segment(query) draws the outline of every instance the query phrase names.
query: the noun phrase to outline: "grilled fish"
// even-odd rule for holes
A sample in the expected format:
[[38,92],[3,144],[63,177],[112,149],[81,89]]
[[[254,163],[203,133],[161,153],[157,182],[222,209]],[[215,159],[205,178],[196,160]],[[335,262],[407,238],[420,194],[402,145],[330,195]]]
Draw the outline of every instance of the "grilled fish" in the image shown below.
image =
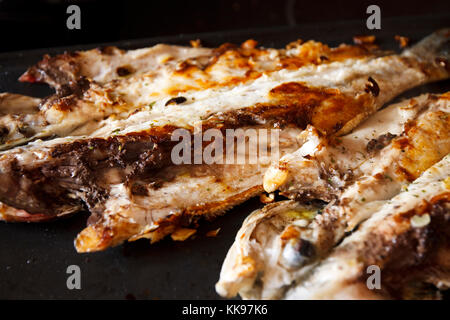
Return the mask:
[[[285,168],[291,168],[293,183],[287,183],[286,193],[297,199],[319,199],[330,201],[325,207],[307,207],[293,201],[275,203],[260,211],[252,214],[244,223],[223,265],[220,279],[216,287],[219,293],[226,296],[232,296],[239,292],[243,297],[270,298],[280,297],[284,287],[290,285],[295,277],[311,269],[319,259],[327,254],[349,232],[379,209],[382,204],[399,193],[426,170],[450,152],[449,97],[448,93],[441,95],[423,95],[391,106],[377,113],[350,133],[339,138],[331,137],[327,139],[320,136],[314,128],[310,128],[300,150],[288,156],[290,160]],[[279,227],[270,233],[258,231],[274,224]]]
[[[409,186],[408,190],[383,203],[378,210],[353,233],[349,236],[312,270],[299,280],[290,288],[286,288],[284,299],[353,299],[408,298],[412,299],[423,298],[439,298],[438,294],[425,292],[428,283],[428,291],[432,288],[444,290],[450,287],[449,241],[450,231],[449,227],[450,211],[450,156],[446,156],[444,159],[429,169]],[[373,266],[380,269],[381,287],[369,290],[368,285]]]
[[[159,45],[149,48],[126,51],[113,47],[64,54],[53,57],[46,55],[43,60],[23,74],[19,80],[30,82],[45,82],[56,88],[56,94],[46,99],[38,105],[36,116],[40,121],[23,119],[21,125],[29,128],[29,133],[34,132],[35,136],[23,137],[16,131],[5,137],[0,149],[7,149],[32,138],[55,135],[62,137],[69,135],[87,135],[110,122],[121,119],[128,119],[130,114],[139,113],[134,122],[122,125],[139,125],[142,121],[154,124],[161,119],[175,121],[179,117],[183,123],[189,124],[213,112],[210,108],[215,105],[216,110],[224,110],[233,95],[254,95],[252,88],[247,93],[237,90],[228,96],[226,102],[217,102],[217,96],[224,92],[215,92],[222,87],[227,91],[239,85],[251,82],[266,75],[283,70],[297,70],[305,66],[315,66],[340,61],[375,57],[387,54],[380,51],[372,52],[360,46],[341,46],[335,49],[313,41],[303,43],[299,41],[291,44],[285,49],[257,49],[255,41],[246,41],[240,48],[227,43],[216,49],[202,48],[191,48],[167,45]],[[185,99],[186,92],[195,92],[182,107],[183,113],[175,111],[176,102]],[[187,105],[196,99],[204,99],[191,109]],[[116,129],[108,125],[107,134]],[[170,112],[166,107],[167,103],[172,104]],[[242,100],[240,107],[246,105]],[[108,117],[108,121],[100,121]],[[18,134],[20,139],[14,139]],[[210,99],[205,101],[205,96]]]
[[[176,165],[163,168],[147,177],[141,176],[137,179],[132,179],[124,183],[111,184],[108,198],[91,209],[92,214],[89,226],[80,233],[75,242],[76,249],[80,252],[99,251],[127,240],[132,241],[142,238],[150,239],[152,243],[176,231],[194,226],[200,218],[210,219],[221,214],[230,208],[262,192],[262,180],[265,171],[270,164],[272,157],[271,150],[276,150],[282,155],[294,151],[300,146],[296,137],[301,133],[300,129],[293,127],[282,130],[279,135],[279,139],[267,141],[267,155],[259,154],[257,164],[208,164]],[[246,155],[250,152],[246,149]]]

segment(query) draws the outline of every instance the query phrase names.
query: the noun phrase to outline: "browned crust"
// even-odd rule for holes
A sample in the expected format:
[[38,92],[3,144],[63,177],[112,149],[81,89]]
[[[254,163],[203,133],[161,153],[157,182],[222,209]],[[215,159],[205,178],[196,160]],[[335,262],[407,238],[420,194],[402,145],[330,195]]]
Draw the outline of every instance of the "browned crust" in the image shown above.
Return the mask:
[[262,186],[255,186],[247,190],[232,196],[223,201],[212,202],[201,205],[186,208],[181,214],[177,214],[171,215],[157,222],[158,228],[146,233],[141,233],[143,226],[133,223],[118,215],[111,216],[106,220],[102,219],[87,227],[80,233],[75,241],[75,246],[78,252],[83,252],[100,251],[112,246],[117,245],[133,237],[133,241],[144,237],[150,239],[152,243],[159,241],[181,227],[198,227],[198,223],[200,219],[212,220],[234,206],[245,201],[252,197],[257,195],[263,191]]
[[[444,248],[450,248],[450,193],[447,192],[424,202],[421,205],[398,216],[386,218],[396,222],[392,227],[376,230],[369,235],[359,249],[357,255],[363,264],[362,271],[371,265],[377,265],[382,269],[381,278],[382,286],[381,293],[386,297],[399,299],[414,298],[414,288],[418,289],[422,288],[424,283],[428,283],[432,285],[438,285],[433,280],[437,274],[444,275],[450,280],[450,264],[442,264],[438,255]],[[414,215],[430,214],[431,222],[425,227],[417,228],[409,227],[410,220]],[[363,272],[360,279],[355,281],[365,281],[369,275]],[[342,250],[352,250],[345,246]]]
[[[406,124],[404,133],[400,137],[393,139],[393,147],[401,150],[401,157],[399,162],[396,166],[396,173],[406,180],[411,182],[418,178],[421,174],[424,171],[436,162],[436,160],[449,152],[449,148],[447,144],[430,143],[430,141],[448,141],[450,134],[448,128],[450,128],[450,117],[445,112],[439,111],[431,113],[422,121],[413,121]],[[429,97],[433,99],[434,95]]]

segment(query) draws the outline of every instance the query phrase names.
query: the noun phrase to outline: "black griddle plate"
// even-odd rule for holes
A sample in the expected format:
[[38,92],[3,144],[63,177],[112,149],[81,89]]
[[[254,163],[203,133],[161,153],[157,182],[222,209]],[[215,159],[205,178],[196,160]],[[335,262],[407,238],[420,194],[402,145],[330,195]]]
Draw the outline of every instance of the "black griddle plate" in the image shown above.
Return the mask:
[[[152,246],[145,240],[129,243],[97,253],[77,254],[73,245],[74,236],[85,226],[88,213],[83,213],[51,223],[33,224],[0,223],[0,299],[124,299],[128,298],[147,299],[214,299],[219,298],[214,289],[222,262],[244,218],[253,210],[262,207],[258,199],[253,199],[231,210],[224,216],[211,223],[203,222],[195,238],[184,242],[174,242],[166,239]],[[225,42],[239,43],[251,37],[266,47],[282,47],[298,38],[318,40],[333,46],[343,42],[352,44],[352,36],[359,34],[375,34],[384,49],[398,50],[398,44],[392,39],[396,34],[410,37],[414,42],[442,27],[450,27],[450,12],[441,16],[427,16],[382,20],[382,30],[370,31],[365,28],[365,21],[330,22],[326,24],[189,35],[118,42],[113,44],[125,49],[130,49],[154,45],[161,42],[188,45],[191,39],[201,39],[204,46],[217,46]],[[42,97],[53,93],[46,85],[18,83],[17,79],[28,67],[39,61],[44,53],[54,54],[69,51],[87,49],[106,44],[97,44],[64,48],[55,48],[0,54],[0,92],[11,92]],[[66,284],[67,277],[66,270],[69,265],[78,265],[81,269],[81,290],[68,290]],[[397,100],[427,92],[444,92],[450,89],[450,81],[427,85],[405,93]],[[222,229],[216,238],[205,238],[205,233],[218,227]]]

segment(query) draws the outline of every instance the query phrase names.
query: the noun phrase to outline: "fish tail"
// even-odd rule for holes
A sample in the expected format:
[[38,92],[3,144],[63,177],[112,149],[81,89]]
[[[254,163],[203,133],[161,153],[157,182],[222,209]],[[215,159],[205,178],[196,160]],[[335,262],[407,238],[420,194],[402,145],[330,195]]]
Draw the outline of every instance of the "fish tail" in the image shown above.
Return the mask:
[[446,78],[450,75],[450,28],[445,28],[437,31],[426,37],[410,48],[403,52],[402,56],[407,57],[413,57],[422,63],[428,73],[432,75],[436,80]]

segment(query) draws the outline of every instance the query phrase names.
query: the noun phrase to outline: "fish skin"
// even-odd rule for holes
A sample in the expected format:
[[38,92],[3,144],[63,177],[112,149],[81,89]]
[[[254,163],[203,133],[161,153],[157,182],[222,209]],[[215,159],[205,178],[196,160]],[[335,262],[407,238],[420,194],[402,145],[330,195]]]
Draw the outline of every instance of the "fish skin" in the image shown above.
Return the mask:
[[[317,215],[306,225],[299,228],[294,223],[286,224],[275,234],[258,233],[263,237],[259,240],[256,232],[253,240],[249,240],[258,223],[244,223],[239,233],[246,233],[247,239],[237,237],[222,267],[221,276],[215,290],[225,296],[232,296],[239,292],[243,297],[258,298],[280,298],[283,293],[283,287],[290,285],[295,279],[310,271],[346,234],[379,209],[383,202],[392,198],[419,176],[426,169],[442,159],[443,155],[450,152],[450,135],[448,117],[450,103],[448,93],[439,96],[426,94],[388,107],[380,111],[347,135],[339,137],[341,141],[335,146],[332,136],[329,142],[312,130],[308,133],[310,140],[314,141],[313,146],[320,146],[316,150],[303,141],[304,149],[296,152],[297,161],[290,164],[298,166],[293,178],[299,179],[290,192],[298,199],[304,201],[310,195],[332,201],[323,209],[317,206],[316,211],[321,210],[321,214]],[[282,258],[284,248],[298,245],[297,239],[309,242],[314,249],[314,257],[305,260],[301,266],[290,267],[271,255],[277,251]],[[373,129],[375,138],[388,132],[395,133],[395,137],[374,154],[369,152],[365,158],[360,159],[360,153],[365,150]],[[277,210],[278,215],[264,212],[251,214],[258,217],[260,225],[276,223],[283,220],[283,210],[276,209],[277,205],[272,204],[268,212]],[[318,184],[316,180],[325,179],[310,168],[326,169],[326,166],[334,166],[333,170],[324,170],[333,181],[336,187]],[[257,246],[259,241],[272,242],[270,257],[265,255],[263,248],[252,252],[250,248]],[[244,265],[239,261],[254,261],[254,273],[248,276],[238,272]],[[294,234],[288,242],[280,240],[289,228]],[[347,151],[344,158],[339,160],[341,146],[346,146]],[[253,285],[259,272],[263,274],[257,285]],[[350,169],[354,173],[345,180],[345,172]],[[299,187],[303,187],[300,198],[295,192]],[[293,202],[286,202],[291,206],[301,206]],[[424,141],[434,141],[434,143],[423,145]],[[408,169],[414,174],[404,176]],[[334,155],[336,162],[328,161]],[[301,159],[302,151],[306,157]],[[275,238],[269,241],[266,237]],[[234,252],[242,252],[240,256]],[[392,119],[396,120],[394,125]]]
[[[293,80],[306,80],[291,82],[286,88],[283,71],[275,72],[266,78],[257,79],[243,87],[243,91],[254,85],[262,85],[267,87],[268,101],[267,97],[252,102],[250,107],[239,106],[238,109],[248,113],[257,114],[256,122],[260,124],[266,123],[271,125],[272,107],[282,106],[289,101],[294,101],[286,108],[289,113],[293,106],[302,109],[300,115],[308,115],[306,123],[310,122],[326,135],[346,132],[383,105],[388,100],[406,89],[426,82],[447,78],[448,71],[441,65],[413,54],[409,56],[394,56],[348,59],[318,66],[312,65],[303,67],[297,70],[286,71],[293,76]],[[62,145],[70,146],[75,151],[81,144],[88,148],[94,140],[78,138],[73,143],[70,137],[55,139],[41,143],[32,143],[20,150],[16,149],[5,151],[0,156],[0,175],[9,182],[11,169],[17,165],[33,180],[33,172],[41,172],[47,165],[48,155],[65,154],[56,148]],[[112,184],[99,187],[82,180],[92,175],[86,165],[82,165],[73,173],[68,172],[69,175],[85,172],[79,183],[71,179],[53,180],[56,191],[62,195],[62,203],[78,199],[88,204],[89,208],[97,208],[97,203],[91,203],[92,199],[99,199],[100,203],[107,198]],[[0,200],[13,207],[20,207],[23,203],[13,203],[13,199],[21,199],[18,194],[30,196],[30,191],[22,187],[27,184],[20,183],[15,195],[5,190],[0,190]],[[329,113],[334,101],[341,107],[352,105],[344,102],[352,101],[361,108],[347,109],[336,113],[336,122],[330,122]],[[380,89],[378,95],[366,90],[368,78],[372,74]],[[105,132],[99,132],[95,139],[102,141],[114,141],[130,137],[122,134],[110,139]],[[155,160],[146,170],[161,168],[171,164]],[[300,121],[293,115],[280,113],[276,117],[289,116],[288,121]],[[18,156],[22,159],[34,159],[32,167],[22,161],[18,161]],[[299,92],[292,92],[292,88],[305,88],[309,97],[306,101],[304,89]],[[42,210],[23,208],[30,213],[42,214]],[[318,96],[319,100],[312,111],[307,110]],[[69,161],[77,160],[76,154],[67,153]],[[325,79],[324,88],[313,86],[321,81]],[[40,209],[40,200],[33,195],[29,199],[36,200]],[[51,208],[44,213],[52,215],[55,208]],[[215,118],[219,113],[207,114],[208,117]],[[128,120],[118,121],[124,125],[129,124]],[[342,75],[342,68],[350,73]],[[438,32],[438,38],[441,43],[443,38]],[[253,112],[255,107],[257,111],[262,110],[262,114]],[[130,126],[127,130],[133,133],[134,128]],[[114,212],[110,215],[120,216],[119,212]],[[352,69],[357,70],[356,75],[351,73]],[[266,111],[269,115],[269,120],[265,119]],[[75,201],[74,207],[80,204]],[[132,224],[128,220],[125,224]],[[111,245],[116,243],[110,240]],[[155,149],[153,144],[150,149]]]

